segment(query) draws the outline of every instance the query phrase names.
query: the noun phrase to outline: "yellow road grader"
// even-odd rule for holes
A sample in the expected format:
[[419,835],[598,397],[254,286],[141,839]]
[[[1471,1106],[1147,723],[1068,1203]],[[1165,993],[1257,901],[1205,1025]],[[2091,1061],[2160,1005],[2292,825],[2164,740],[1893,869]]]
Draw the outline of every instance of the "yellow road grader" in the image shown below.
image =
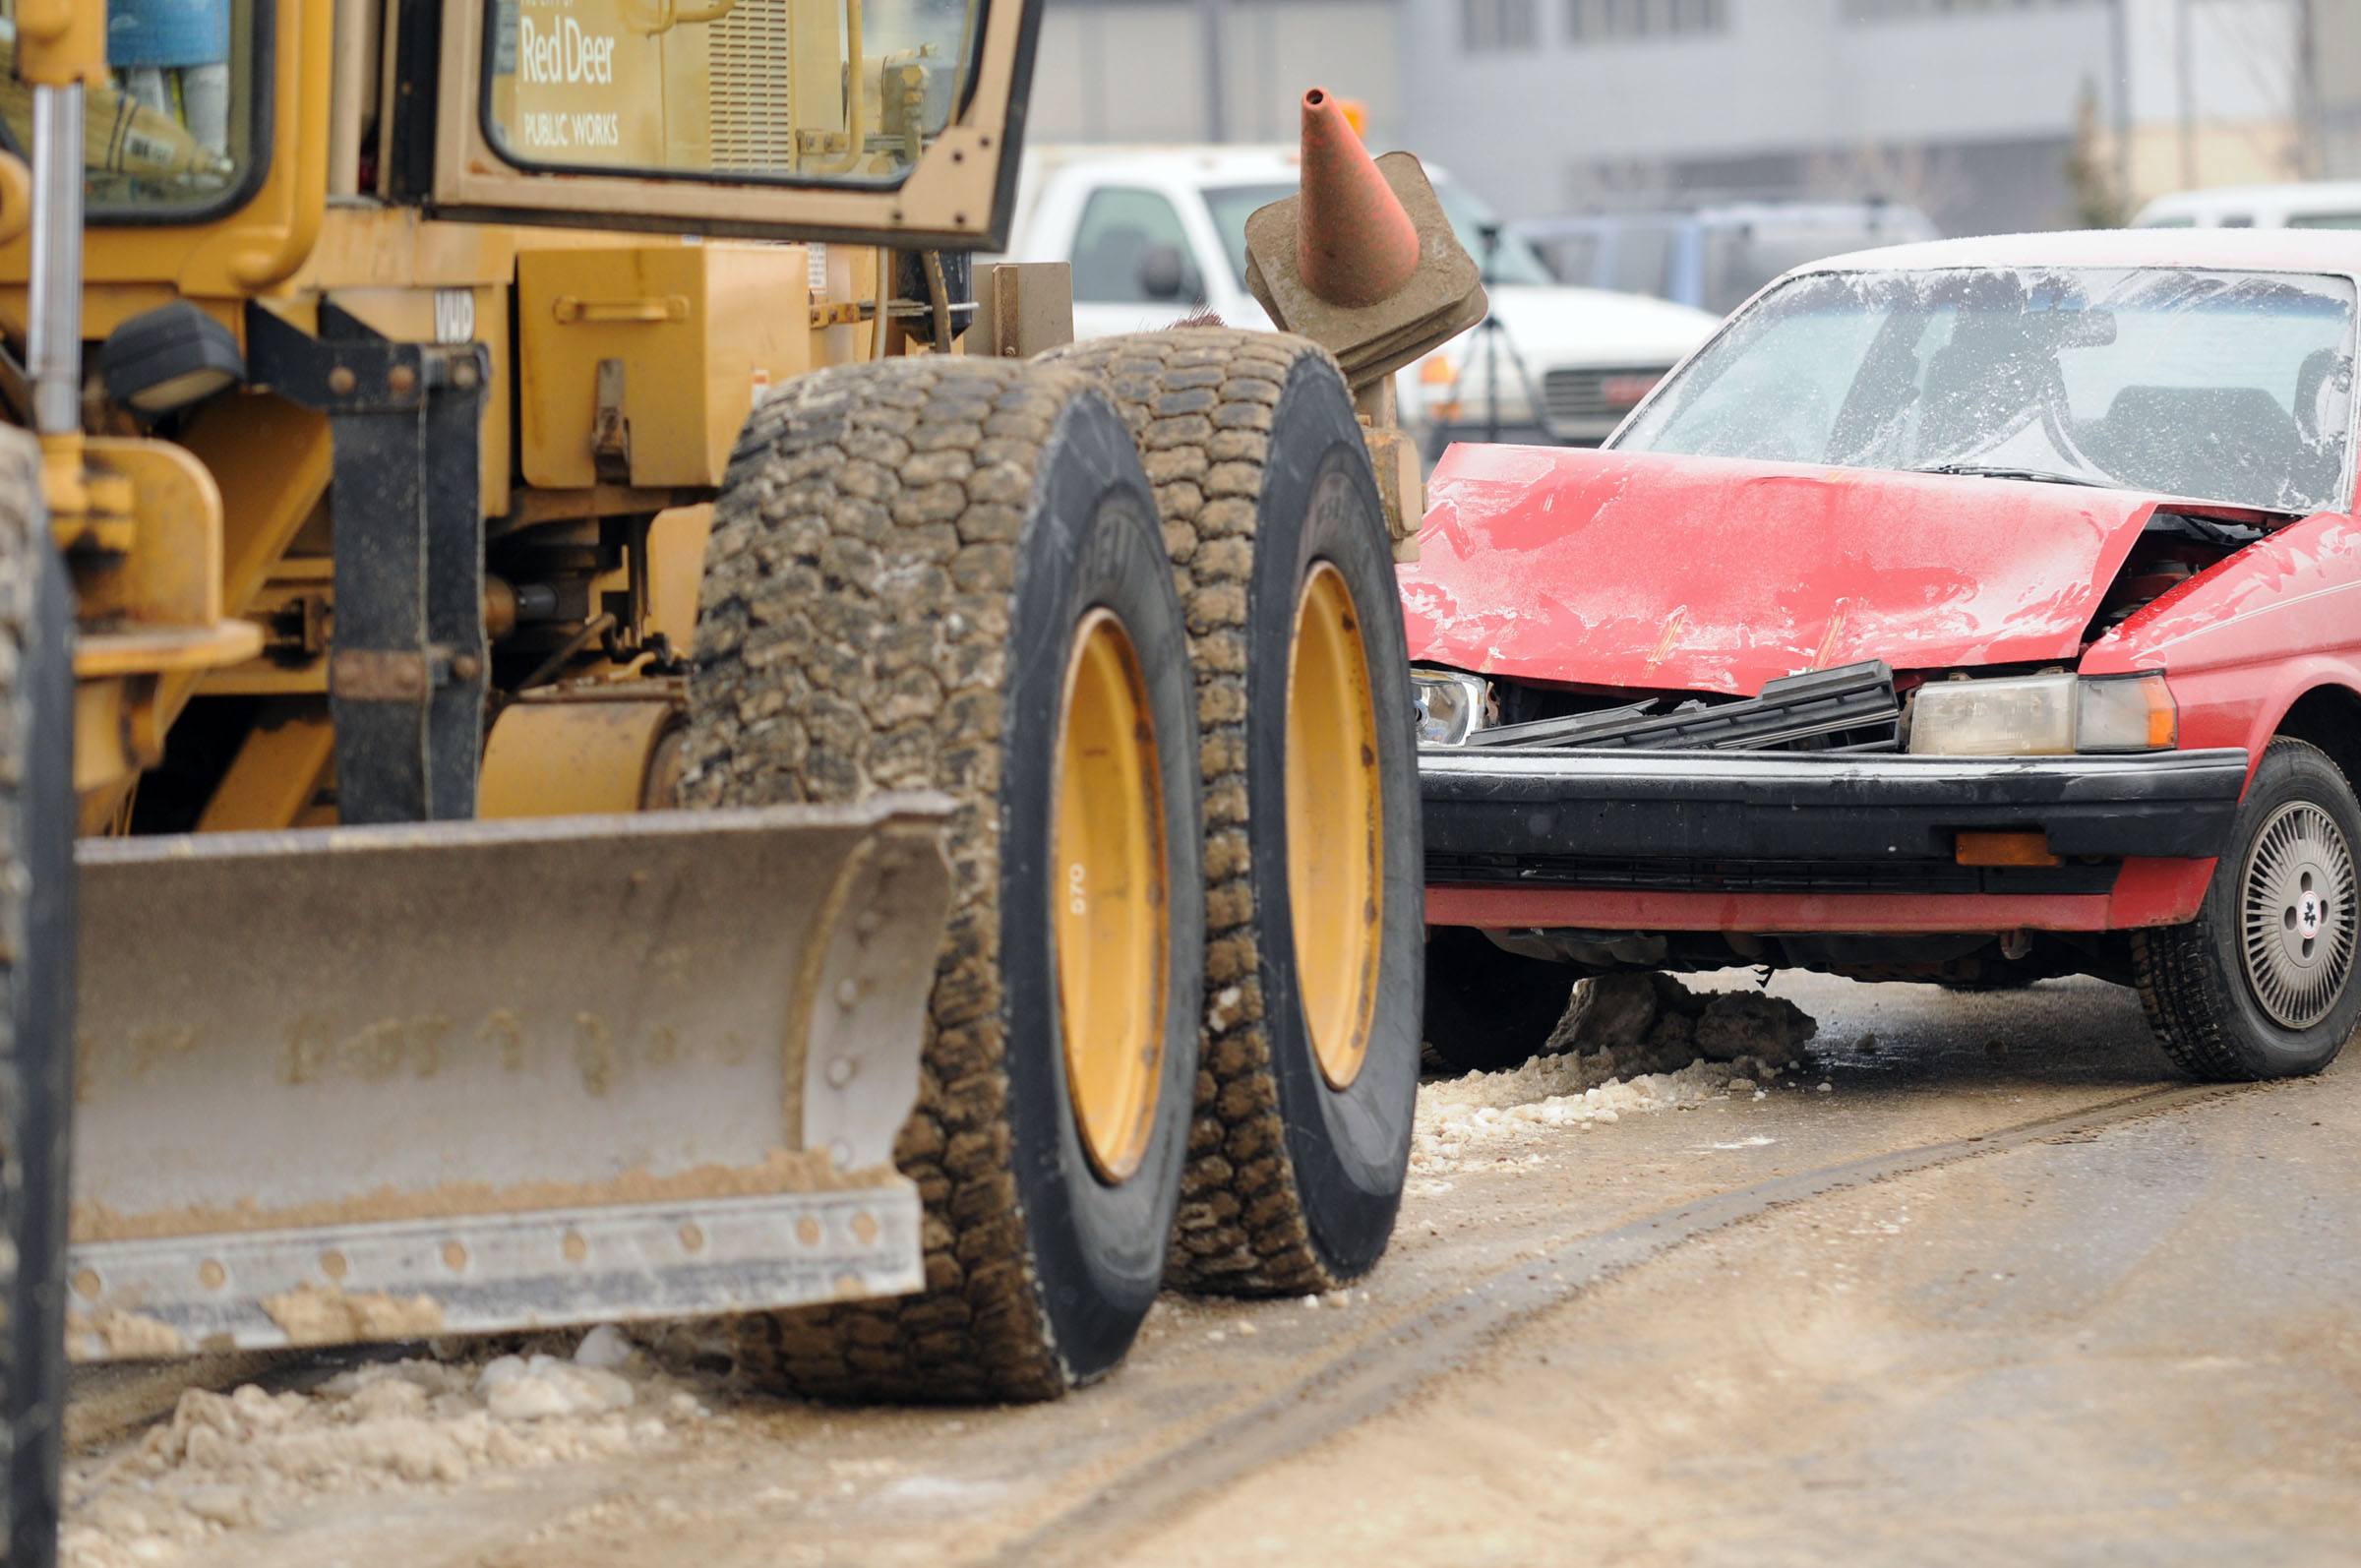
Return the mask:
[[1256,242],[1276,317],[1308,335],[1200,328],[1073,346],[1060,268],[973,269],[1009,221],[1039,0],[0,0],[0,1194],[8,1560],[46,1561],[55,1525],[63,1360],[725,1316],[750,1374],[825,1397],[1048,1398],[1116,1365],[1162,1283],[1247,1293],[1327,1289],[1376,1262],[1400,1198],[1417,1069],[1423,930],[1411,713],[1391,562],[1417,513],[1417,470],[1391,426],[1386,372],[1468,321],[1472,274],[1410,158],[1343,170],[1346,206],[1385,182],[1417,231],[1415,270],[1317,296],[1288,244]]

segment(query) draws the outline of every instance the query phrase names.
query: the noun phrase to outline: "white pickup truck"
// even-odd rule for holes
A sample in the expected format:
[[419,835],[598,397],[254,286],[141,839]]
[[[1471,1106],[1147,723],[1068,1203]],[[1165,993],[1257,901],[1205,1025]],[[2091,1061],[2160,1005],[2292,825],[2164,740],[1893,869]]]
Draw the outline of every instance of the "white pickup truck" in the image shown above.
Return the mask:
[[[1298,189],[1298,154],[1292,148],[1046,147],[1026,152],[1008,256],[1013,261],[1071,263],[1076,334],[1085,337],[1165,327],[1207,310],[1232,326],[1269,327],[1269,320],[1244,287],[1244,223],[1249,212]],[[1559,285],[1523,242],[1501,236],[1491,252],[1489,297],[1506,345],[1488,347],[1483,331],[1470,332],[1400,373],[1402,422],[1417,431],[1430,458],[1452,440],[1481,439],[1494,426],[1503,441],[1590,445],[1604,440],[1653,385],[1719,325],[1716,316],[1640,295]],[[1430,167],[1439,198],[1470,253],[1483,260],[1490,216],[1473,195]]]

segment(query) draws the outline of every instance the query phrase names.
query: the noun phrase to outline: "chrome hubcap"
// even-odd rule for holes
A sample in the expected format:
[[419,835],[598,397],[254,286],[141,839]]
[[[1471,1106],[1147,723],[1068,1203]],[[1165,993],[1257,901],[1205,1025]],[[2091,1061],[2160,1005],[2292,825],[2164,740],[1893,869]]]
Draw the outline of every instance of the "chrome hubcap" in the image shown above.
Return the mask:
[[2240,891],[2245,975],[2257,1000],[2275,1022],[2292,1030],[2319,1024],[2336,1004],[2353,967],[2357,920],[2355,864],[2344,834],[2328,813],[2310,802],[2295,802],[2279,808],[2265,824],[2247,858]]

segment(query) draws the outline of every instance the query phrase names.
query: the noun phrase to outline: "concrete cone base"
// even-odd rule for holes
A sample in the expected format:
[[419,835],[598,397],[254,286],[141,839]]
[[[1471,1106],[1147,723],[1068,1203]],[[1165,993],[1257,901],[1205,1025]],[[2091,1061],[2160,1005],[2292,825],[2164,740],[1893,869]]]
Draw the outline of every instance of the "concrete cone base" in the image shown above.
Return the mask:
[[1247,287],[1281,330],[1313,339],[1336,355],[1351,386],[1366,386],[1482,320],[1487,307],[1478,266],[1459,242],[1417,157],[1396,151],[1374,160],[1419,232],[1421,261],[1417,271],[1399,291],[1373,305],[1354,307],[1336,305],[1315,295],[1302,280],[1297,257],[1301,197],[1291,196],[1257,210],[1246,219]]

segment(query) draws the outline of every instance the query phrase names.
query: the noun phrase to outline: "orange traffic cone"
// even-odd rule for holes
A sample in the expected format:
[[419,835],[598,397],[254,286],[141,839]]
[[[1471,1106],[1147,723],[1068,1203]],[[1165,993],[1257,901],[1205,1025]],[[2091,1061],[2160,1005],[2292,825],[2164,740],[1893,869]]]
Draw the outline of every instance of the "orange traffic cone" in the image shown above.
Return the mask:
[[1399,291],[1418,270],[1421,243],[1416,225],[1333,96],[1316,87],[1303,95],[1302,113],[1301,204],[1299,211],[1298,268],[1303,285],[1320,298],[1342,307],[1371,306]]

